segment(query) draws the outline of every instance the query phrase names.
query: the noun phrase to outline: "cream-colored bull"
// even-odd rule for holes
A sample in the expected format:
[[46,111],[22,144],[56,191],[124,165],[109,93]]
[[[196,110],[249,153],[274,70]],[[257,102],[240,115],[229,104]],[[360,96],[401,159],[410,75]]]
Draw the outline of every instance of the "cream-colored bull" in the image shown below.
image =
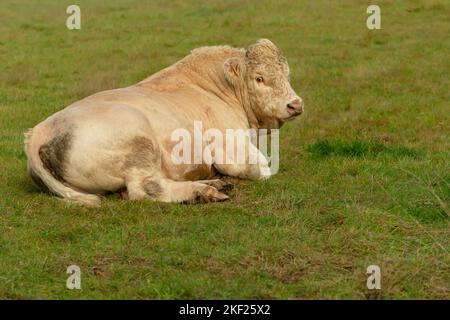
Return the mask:
[[[193,121],[201,121],[203,129],[216,128],[222,131],[229,129],[274,129],[303,112],[303,102],[289,85],[289,66],[279,50],[270,40],[263,39],[245,49],[220,46],[199,48],[180,61],[133,86],[97,93],[73,104],[46,119],[26,134],[25,149],[28,159],[28,170],[34,182],[40,187],[66,200],[87,205],[100,205],[100,195],[126,189],[129,199],[153,199],[166,202],[220,201],[229,198],[219,190],[223,187],[223,181],[214,178],[218,174],[247,179],[265,179],[271,174],[266,161],[259,161],[255,164],[220,163],[204,164],[174,164],[170,156],[175,143],[170,137],[174,130],[182,128],[192,131]],[[259,152],[254,146],[250,145],[251,152]]]

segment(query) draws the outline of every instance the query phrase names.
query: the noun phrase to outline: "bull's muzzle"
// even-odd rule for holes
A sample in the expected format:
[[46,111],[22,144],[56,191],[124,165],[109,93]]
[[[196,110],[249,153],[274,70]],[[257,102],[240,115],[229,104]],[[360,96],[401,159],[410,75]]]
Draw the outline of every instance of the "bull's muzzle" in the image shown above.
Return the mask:
[[303,113],[304,109],[304,104],[302,99],[301,98],[297,98],[287,104],[287,109],[289,113],[289,114],[296,115]]

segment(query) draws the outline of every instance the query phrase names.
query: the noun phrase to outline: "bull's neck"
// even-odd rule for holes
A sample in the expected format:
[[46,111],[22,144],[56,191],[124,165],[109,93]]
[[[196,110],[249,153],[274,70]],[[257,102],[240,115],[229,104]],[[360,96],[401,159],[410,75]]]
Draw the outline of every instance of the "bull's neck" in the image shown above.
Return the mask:
[[228,83],[228,85],[232,91],[233,91],[237,101],[240,108],[242,108],[245,113],[248,120],[249,126],[250,128],[257,129],[259,128],[259,122],[255,113],[248,95],[248,91],[244,86],[244,84],[238,85],[233,85]]
[[196,78],[196,83],[200,88],[213,94],[223,101],[232,108],[234,108],[239,112],[243,111],[248,122],[250,128],[259,129],[259,122],[256,115],[253,110],[250,100],[248,97],[248,92],[243,84],[235,85],[229,83],[226,79],[224,72],[223,65],[226,59],[222,61],[215,61],[215,64],[209,68],[202,68],[195,78]]

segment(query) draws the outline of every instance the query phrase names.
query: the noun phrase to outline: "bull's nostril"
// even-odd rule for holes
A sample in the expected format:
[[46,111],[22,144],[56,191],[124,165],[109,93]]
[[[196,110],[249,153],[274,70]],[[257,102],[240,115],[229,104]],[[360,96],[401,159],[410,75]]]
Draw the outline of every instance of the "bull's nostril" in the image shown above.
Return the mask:
[[301,101],[298,99],[296,99],[291,102],[287,104],[287,108],[290,113],[294,113],[298,114],[303,112],[302,111],[303,107]]

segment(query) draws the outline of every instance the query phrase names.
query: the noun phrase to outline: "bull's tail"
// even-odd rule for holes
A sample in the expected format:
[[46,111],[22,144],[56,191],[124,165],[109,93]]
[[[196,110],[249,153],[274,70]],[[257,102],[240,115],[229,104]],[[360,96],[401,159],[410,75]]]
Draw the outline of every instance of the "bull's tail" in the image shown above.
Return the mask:
[[24,147],[28,160],[27,165],[27,169],[34,183],[43,190],[47,190],[67,201],[89,206],[99,206],[101,201],[100,197],[94,194],[88,194],[77,191],[57,180],[45,167],[39,155],[39,150],[42,145],[45,144],[49,133],[44,126],[41,125],[25,133],[25,143]]

